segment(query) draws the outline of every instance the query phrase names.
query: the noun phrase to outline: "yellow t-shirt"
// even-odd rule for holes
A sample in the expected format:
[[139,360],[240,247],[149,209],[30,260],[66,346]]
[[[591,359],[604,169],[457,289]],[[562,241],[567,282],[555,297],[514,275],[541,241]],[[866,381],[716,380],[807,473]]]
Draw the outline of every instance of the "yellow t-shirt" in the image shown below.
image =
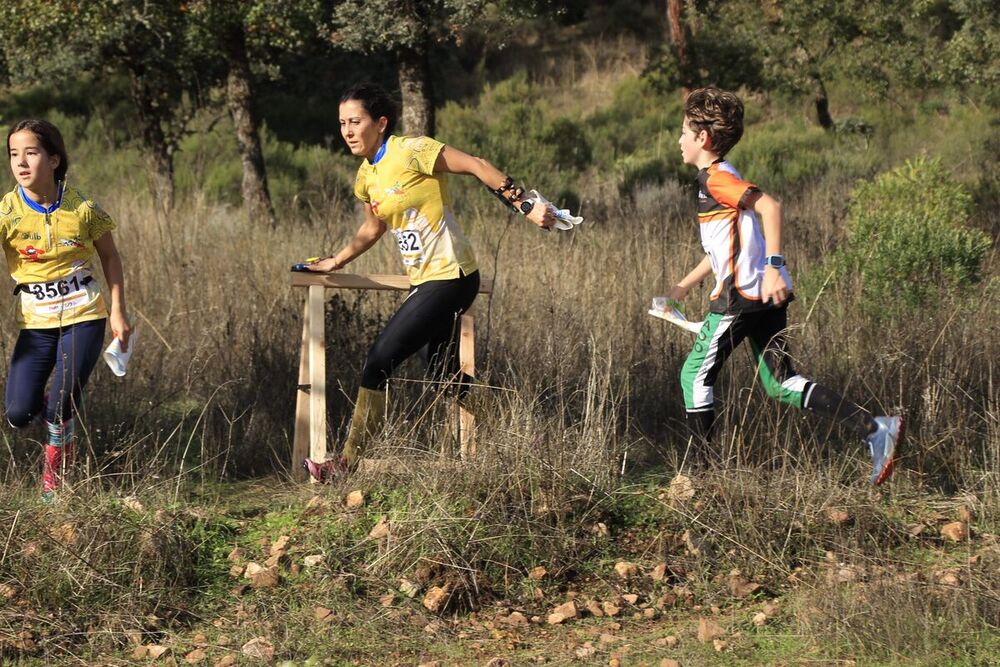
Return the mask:
[[95,203],[76,189],[65,187],[56,203],[47,209],[32,200],[18,186],[0,200],[0,237],[11,276],[18,286],[17,323],[20,328],[32,329],[53,328],[108,317],[108,312],[99,284],[92,274],[92,261],[95,251],[93,242],[116,227],[112,218]]
[[398,137],[393,135],[387,139],[384,154],[373,164],[366,159],[358,170],[354,194],[362,201],[370,204],[376,216],[385,222],[395,237],[411,284],[416,285],[427,281],[451,279],[470,274],[478,268],[473,250],[454,218],[451,196],[447,186],[447,174],[434,174],[434,166],[444,144],[428,137]]

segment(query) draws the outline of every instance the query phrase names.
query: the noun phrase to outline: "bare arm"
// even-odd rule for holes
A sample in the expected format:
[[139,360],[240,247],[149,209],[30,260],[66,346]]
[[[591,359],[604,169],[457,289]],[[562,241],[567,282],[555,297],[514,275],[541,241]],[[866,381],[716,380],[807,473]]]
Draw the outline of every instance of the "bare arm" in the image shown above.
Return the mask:
[[131,328],[128,322],[125,297],[124,273],[121,259],[111,232],[106,232],[93,242],[100,259],[104,275],[109,287],[111,300],[111,310],[109,322],[113,335],[121,340],[122,349],[127,351]]
[[[470,155],[456,148],[445,145],[439,154],[435,166],[435,173],[448,173],[474,176],[490,190],[495,190],[503,185],[507,179],[506,175],[490,163],[484,159]],[[554,218],[546,207],[536,206],[527,217],[536,225],[547,228],[554,223]],[[516,205],[520,203],[520,199],[516,199],[511,202]]]
[[[781,204],[774,198],[763,192],[747,200],[747,207],[757,212],[760,216],[762,228],[765,239],[765,256],[782,255],[782,225],[783,221]],[[788,286],[780,269],[766,265],[762,291],[762,298],[765,303],[771,302],[778,306],[787,299],[789,294]]]
[[355,234],[339,252],[332,256],[306,266],[309,270],[317,272],[325,272],[339,270],[372,247],[381,237],[385,232],[387,228],[386,224],[376,216],[370,204],[366,203],[364,207],[364,221]]
[[695,268],[690,271],[682,280],[668,290],[666,296],[677,301],[683,301],[686,297],[691,287],[700,283],[713,272],[709,258],[706,254]]

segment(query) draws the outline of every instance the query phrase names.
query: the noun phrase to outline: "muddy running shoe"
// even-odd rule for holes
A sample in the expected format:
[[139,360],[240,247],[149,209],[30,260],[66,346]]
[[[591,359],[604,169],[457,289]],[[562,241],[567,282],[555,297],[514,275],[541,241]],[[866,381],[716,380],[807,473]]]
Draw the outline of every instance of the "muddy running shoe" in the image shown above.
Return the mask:
[[309,474],[313,478],[322,483],[328,484],[332,483],[336,480],[347,476],[349,469],[346,461],[343,456],[328,460],[321,463],[317,463],[307,458],[303,460],[302,466]]
[[877,428],[865,438],[872,460],[873,470],[870,482],[877,487],[891,475],[895,461],[896,444],[901,440],[903,432],[903,418],[899,416],[879,416],[874,418]]

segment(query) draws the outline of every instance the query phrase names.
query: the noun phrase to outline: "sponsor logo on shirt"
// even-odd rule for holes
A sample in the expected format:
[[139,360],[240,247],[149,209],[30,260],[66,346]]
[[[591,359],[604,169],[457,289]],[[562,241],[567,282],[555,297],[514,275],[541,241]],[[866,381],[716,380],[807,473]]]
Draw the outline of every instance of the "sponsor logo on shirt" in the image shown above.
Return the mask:
[[40,261],[46,250],[38,249],[32,245],[28,245],[26,248],[17,250],[24,257],[26,261],[35,262]]

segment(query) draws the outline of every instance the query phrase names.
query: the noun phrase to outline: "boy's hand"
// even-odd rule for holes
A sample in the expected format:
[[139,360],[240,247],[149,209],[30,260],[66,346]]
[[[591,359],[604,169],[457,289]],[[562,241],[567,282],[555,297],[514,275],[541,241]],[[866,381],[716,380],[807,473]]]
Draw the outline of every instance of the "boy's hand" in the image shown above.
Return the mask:
[[762,297],[765,304],[770,302],[777,306],[781,305],[788,298],[788,286],[780,270],[769,266],[765,270],[762,288]]
[[667,290],[665,296],[669,299],[679,302],[683,302],[687,295],[688,289],[679,285],[675,285]]

